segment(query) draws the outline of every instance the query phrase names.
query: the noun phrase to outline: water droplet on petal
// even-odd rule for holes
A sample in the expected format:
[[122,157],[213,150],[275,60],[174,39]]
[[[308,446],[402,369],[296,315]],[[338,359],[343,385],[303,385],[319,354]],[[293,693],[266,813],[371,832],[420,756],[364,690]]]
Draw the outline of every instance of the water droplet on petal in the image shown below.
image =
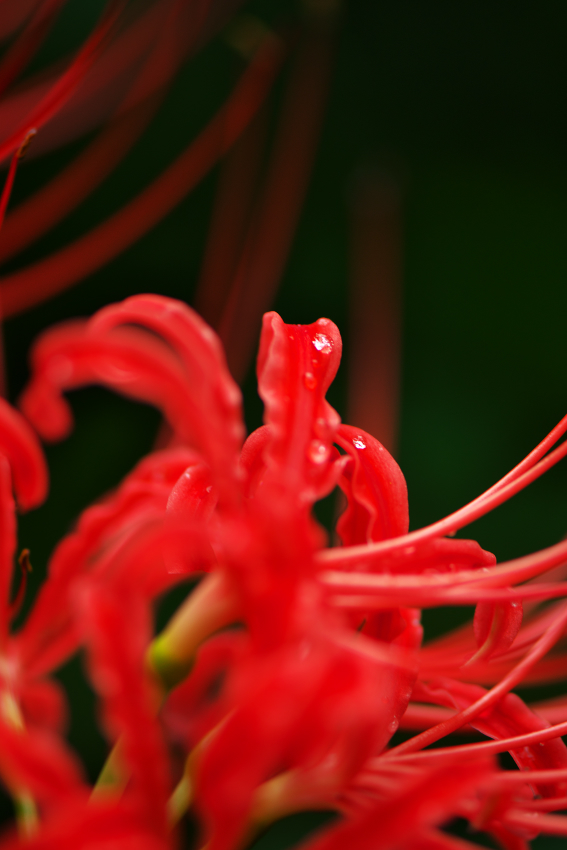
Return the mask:
[[312,372],[306,372],[304,376],[304,383],[307,389],[312,390],[317,386],[317,382],[315,376]]
[[314,346],[317,350],[322,352],[326,354],[330,352],[332,347],[329,339],[325,334],[317,333],[312,341]]
[[311,461],[317,464],[323,464],[329,459],[330,449],[327,443],[318,440],[313,440],[310,444],[307,451],[308,456]]
[[360,436],[353,439],[353,445],[358,449],[364,449],[366,448],[366,444],[363,439]]

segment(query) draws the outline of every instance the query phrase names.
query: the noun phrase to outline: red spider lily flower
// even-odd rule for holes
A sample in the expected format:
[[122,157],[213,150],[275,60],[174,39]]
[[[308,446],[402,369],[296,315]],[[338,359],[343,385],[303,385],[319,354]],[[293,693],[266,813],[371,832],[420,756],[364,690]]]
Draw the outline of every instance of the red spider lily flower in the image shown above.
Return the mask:
[[[325,318],[309,326],[285,325],[275,312],[265,316],[258,362],[259,389],[265,404],[265,425],[244,441],[239,392],[228,372],[218,338],[193,311],[172,299],[147,294],[104,309],[87,322],[68,324],[45,333],[32,352],[33,377],[21,400],[22,410],[43,437],[58,440],[73,424],[62,391],[94,381],[159,406],[172,428],[172,446],[145,458],[111,497],[86,511],[52,556],[48,578],[26,623],[8,645],[16,683],[41,680],[80,646],[85,647],[92,683],[101,700],[104,729],[113,750],[92,798],[63,742],[49,733],[55,779],[47,771],[47,743],[40,747],[19,690],[12,691],[21,726],[7,735],[0,770],[7,786],[35,808],[33,818],[23,819],[31,847],[174,846],[176,821],[190,805],[197,812],[207,847],[218,850],[241,846],[265,825],[290,812],[315,808],[336,810],[343,820],[327,827],[307,846],[333,849],[352,839],[363,846],[454,848],[468,846],[439,829],[455,815],[493,835],[504,848],[520,848],[538,832],[565,835],[567,826],[559,814],[567,796],[566,708],[554,705],[555,727],[512,692],[517,684],[557,676],[564,659],[556,648],[567,627],[565,602],[541,609],[540,602],[567,594],[558,574],[567,562],[567,543],[500,565],[474,541],[445,537],[519,490],[565,454],[564,444],[548,453],[567,428],[565,420],[508,476],[464,509],[426,529],[408,533],[407,491],[399,466],[372,435],[343,424],[324,398],[341,357],[338,329]],[[419,607],[477,603],[476,625],[422,649]],[[194,576],[201,580],[161,634],[152,638],[151,605],[165,588]],[[343,545],[331,549],[312,514],[313,505],[339,485],[348,505],[337,526]],[[491,741],[426,749],[428,745],[460,729],[476,729]],[[498,768],[491,754],[508,751],[517,762],[518,773]],[[395,747],[389,742],[399,727],[425,730]],[[184,767],[169,756],[184,753]],[[20,846],[21,838],[12,837],[5,846]]]

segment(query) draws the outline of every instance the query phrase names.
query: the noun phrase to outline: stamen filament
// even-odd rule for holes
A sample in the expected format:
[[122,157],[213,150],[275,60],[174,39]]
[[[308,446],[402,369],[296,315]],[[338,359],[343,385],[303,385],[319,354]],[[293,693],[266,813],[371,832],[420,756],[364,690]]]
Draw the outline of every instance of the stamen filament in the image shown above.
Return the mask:
[[564,607],[563,612],[550,627],[547,631],[519,663],[494,687],[475,702],[452,717],[399,745],[388,752],[388,756],[412,752],[427,746],[459,728],[473,719],[490,707],[492,707],[524,679],[526,674],[549,650],[560,638],[567,623],[567,607]]

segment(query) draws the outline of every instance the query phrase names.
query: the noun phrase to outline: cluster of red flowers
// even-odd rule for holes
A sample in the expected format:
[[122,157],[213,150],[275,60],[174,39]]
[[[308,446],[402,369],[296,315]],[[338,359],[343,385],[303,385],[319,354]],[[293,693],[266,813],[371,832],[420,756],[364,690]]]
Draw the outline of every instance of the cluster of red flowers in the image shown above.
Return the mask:
[[[267,824],[296,810],[331,809],[343,816],[308,842],[316,850],[344,847],[349,840],[364,848],[461,848],[471,845],[438,829],[456,815],[496,837],[503,847],[518,849],[539,832],[567,835],[567,819],[553,814],[567,803],[567,702],[532,709],[511,691],[517,684],[558,678],[566,663],[563,651],[553,651],[567,626],[566,603],[539,604],[566,594],[567,541],[515,562],[499,564],[473,541],[446,537],[524,487],[567,452],[567,442],[547,453],[567,428],[567,418],[513,471],[477,500],[435,525],[408,534],[407,486],[398,465],[374,437],[342,423],[324,397],[340,361],[341,341],[336,326],[326,318],[307,326],[285,324],[275,312],[265,315],[258,362],[259,391],[265,405],[265,424],[244,441],[239,391],[229,374],[218,338],[189,307],[165,297],[145,295],[103,309],[89,321],[66,324],[44,333],[32,353],[33,376],[19,403],[25,419],[5,403],[0,408],[3,623],[0,772],[19,809],[20,835],[4,839],[5,847],[173,847],[176,824],[190,806],[196,813],[209,850],[239,848]],[[53,554],[47,579],[25,624],[16,635],[9,636],[9,593],[15,544],[12,486],[19,504],[27,509],[45,498],[47,476],[41,449],[28,422],[47,440],[64,438],[73,423],[62,391],[94,381],[158,406],[174,432],[169,447],[146,456],[111,497],[88,509]],[[62,695],[48,674],[83,646],[112,752],[95,789],[89,787],[61,735]],[[477,604],[474,624],[421,649],[420,608],[441,604]],[[160,636],[152,634],[152,604],[167,588],[194,575],[201,578]],[[339,485],[348,504],[336,527],[343,545],[325,549],[325,535],[312,516],[313,505]],[[424,749],[453,731],[473,728],[494,741]],[[398,746],[388,746],[398,728],[426,729]],[[521,770],[500,769],[492,754],[508,751]],[[497,682],[487,691],[476,682]]]
[[[522,850],[539,832],[567,836],[567,819],[554,813],[567,808],[567,698],[530,707],[512,692],[515,687],[564,679],[567,608],[561,597],[567,595],[567,542],[503,565],[476,543],[452,535],[522,489],[567,454],[567,417],[508,475],[467,506],[432,526],[409,533],[407,490],[401,470],[388,452],[371,434],[343,424],[324,398],[339,365],[342,344],[336,326],[326,318],[307,326],[285,324],[276,313],[265,314],[258,361],[259,391],[265,406],[265,425],[244,440],[240,395],[215,332],[185,304],[146,294],[100,310],[91,320],[68,323],[45,333],[33,348],[31,381],[20,400],[20,413],[0,399],[0,779],[15,803],[17,825],[0,841],[1,847],[163,850],[179,845],[178,824],[189,810],[196,815],[206,850],[237,850],[285,814],[319,808],[339,815],[304,845],[312,850],[337,850],[354,841],[361,850],[456,850],[476,846],[442,829],[457,816],[508,850]],[[18,162],[33,132],[45,127],[33,145],[49,147],[109,117],[109,124],[64,172],[7,217],[0,254],[9,257],[70,212],[110,170],[143,130],[181,58],[223,22],[231,4],[161,0],[136,7],[140,14],[123,27],[125,3],[116,0],[63,75],[57,67],[8,96],[2,107],[6,133],[0,153],[13,159],[0,205],[3,220]],[[96,382],[158,407],[172,430],[166,446],[143,459],[112,495],[86,510],[52,555],[47,577],[24,624],[14,635],[9,628],[24,595],[27,554],[20,555],[23,578],[15,600],[10,602],[16,544],[15,501],[24,511],[44,502],[48,474],[39,439],[61,440],[73,426],[63,391]],[[300,60],[264,188],[248,206],[248,232],[229,233],[218,217],[226,243],[204,276],[199,305],[221,332],[234,375],[245,372],[251,327],[275,287],[300,206],[318,124],[329,43],[318,31]],[[225,107],[169,169],[115,216],[61,251],[5,278],[0,286],[3,313],[8,316],[64,288],[107,261],[164,215],[236,140],[249,134],[237,158],[236,177],[253,161],[258,138],[253,122],[283,55],[283,41],[249,21],[243,35],[249,64]],[[51,674],[80,649],[84,651],[111,753],[93,789],[64,738],[65,696]],[[0,90],[7,89],[40,45],[63,0],[25,1],[0,23],[0,34],[21,33],[0,62]],[[476,605],[475,622],[422,647],[420,609],[445,605]],[[313,506],[339,486],[347,506],[336,526],[341,545],[328,549],[325,533],[313,517]],[[154,603],[169,587],[199,581],[162,633],[154,635]],[[456,731],[492,739],[428,748]],[[503,769],[494,756],[507,751],[520,769]],[[419,732],[396,746],[390,743],[397,730]],[[227,198],[246,195],[235,178]]]

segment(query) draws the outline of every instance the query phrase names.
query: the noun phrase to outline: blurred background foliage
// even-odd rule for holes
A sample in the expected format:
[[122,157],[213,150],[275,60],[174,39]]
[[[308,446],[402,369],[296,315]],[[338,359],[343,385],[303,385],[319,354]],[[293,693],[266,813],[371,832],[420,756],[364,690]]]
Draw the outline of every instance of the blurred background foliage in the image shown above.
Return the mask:
[[[311,322],[323,315],[335,320],[345,338],[345,360],[329,398],[343,416],[347,410],[347,365],[357,327],[349,328],[351,250],[349,196],[354,175],[371,166],[394,178],[400,193],[403,296],[399,461],[408,481],[412,528],[437,519],[476,496],[524,456],[566,412],[567,216],[567,6],[557,0],[527,2],[380,0],[345,0],[340,14],[329,99],[315,165],[292,248],[274,306],[287,322]],[[16,399],[27,378],[27,351],[38,332],[61,319],[90,314],[103,305],[137,292],[159,292],[192,302],[202,259],[219,171],[216,167],[172,213],[129,250],[70,290],[4,323],[9,398]],[[85,506],[112,488],[152,445],[160,421],[156,412],[93,387],[71,394],[77,426],[68,441],[47,448],[52,480],[48,504],[20,520],[20,542],[31,549],[34,589],[41,580],[49,553]],[[221,32],[182,67],[153,123],[118,169],[64,222],[3,268],[5,273],[50,254],[111,214],[156,176],[197,133],[231,91],[242,64]],[[567,533],[567,468],[563,465],[465,532],[504,560],[551,544]],[[92,27],[103,5],[101,0],[69,0],[30,71],[77,47]],[[91,776],[97,773],[105,748],[95,731],[91,698],[75,661],[61,674],[80,708],[71,723],[71,740],[84,753]],[[89,140],[82,139],[43,157],[30,155],[19,169],[11,205],[16,205],[61,169]],[[240,7],[276,29],[302,18],[299,0],[256,0]],[[465,615],[460,611],[426,612],[426,633],[434,635]],[[260,425],[261,410],[251,373],[244,384],[248,427]],[[351,362],[372,394],[376,374],[365,362]],[[283,82],[276,82],[270,108],[275,110]],[[535,846],[555,846],[552,839]]]

